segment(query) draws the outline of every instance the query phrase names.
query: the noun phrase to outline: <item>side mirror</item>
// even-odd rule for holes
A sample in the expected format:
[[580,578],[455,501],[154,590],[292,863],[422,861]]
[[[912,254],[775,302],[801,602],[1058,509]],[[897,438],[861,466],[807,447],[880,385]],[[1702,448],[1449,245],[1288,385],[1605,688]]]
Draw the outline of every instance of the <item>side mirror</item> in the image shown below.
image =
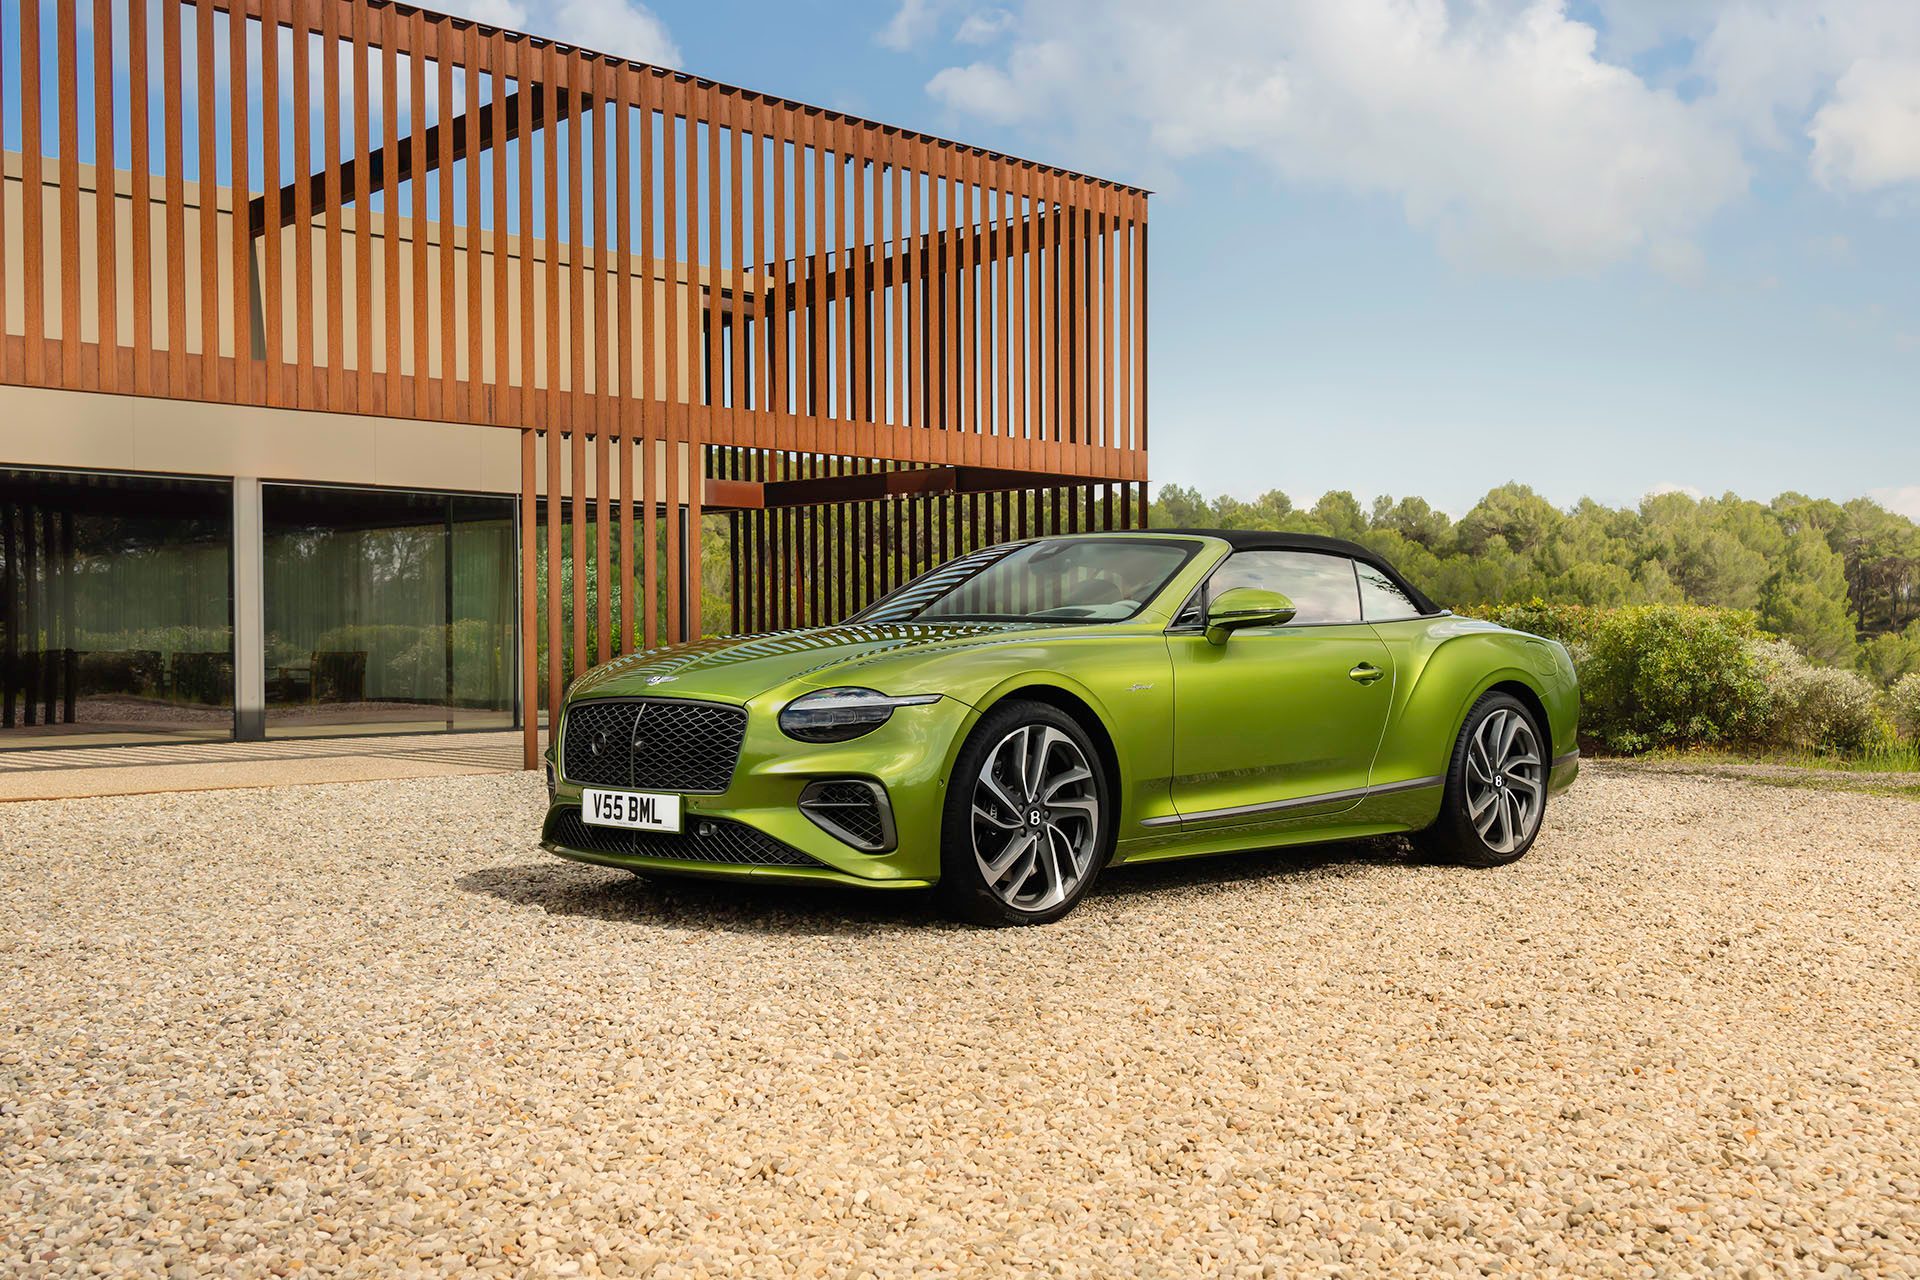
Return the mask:
[[1205,618],[1205,637],[1211,644],[1223,645],[1232,631],[1248,627],[1285,625],[1296,616],[1296,609],[1288,597],[1275,591],[1251,587],[1229,589],[1208,602]]

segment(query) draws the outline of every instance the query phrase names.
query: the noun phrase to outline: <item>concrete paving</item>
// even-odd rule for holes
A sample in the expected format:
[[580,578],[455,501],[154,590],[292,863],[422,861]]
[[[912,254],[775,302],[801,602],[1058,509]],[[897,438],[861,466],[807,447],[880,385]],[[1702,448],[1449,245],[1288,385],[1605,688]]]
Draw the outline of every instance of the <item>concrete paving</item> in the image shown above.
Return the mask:
[[244,743],[201,743],[0,751],[0,802],[197,790],[226,789],[513,772],[521,768],[521,734],[517,731],[326,738]]

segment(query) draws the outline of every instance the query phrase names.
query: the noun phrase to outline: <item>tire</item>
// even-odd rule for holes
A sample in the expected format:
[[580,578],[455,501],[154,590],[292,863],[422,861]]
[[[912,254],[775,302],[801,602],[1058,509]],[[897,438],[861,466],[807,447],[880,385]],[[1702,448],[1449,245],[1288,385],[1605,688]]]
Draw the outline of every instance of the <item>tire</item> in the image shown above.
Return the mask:
[[945,802],[939,899],[953,917],[983,926],[1046,924],[1061,918],[1078,904],[1107,860],[1113,839],[1113,785],[1089,734],[1074,718],[1046,703],[1010,699],[993,708],[971,732],[957,759]]
[[1517,861],[1531,849],[1545,819],[1550,738],[1531,711],[1514,696],[1497,691],[1484,694],[1471,708],[1462,725],[1447,769],[1441,812],[1434,825],[1416,835],[1415,844],[1435,861],[1479,868],[1497,867]]

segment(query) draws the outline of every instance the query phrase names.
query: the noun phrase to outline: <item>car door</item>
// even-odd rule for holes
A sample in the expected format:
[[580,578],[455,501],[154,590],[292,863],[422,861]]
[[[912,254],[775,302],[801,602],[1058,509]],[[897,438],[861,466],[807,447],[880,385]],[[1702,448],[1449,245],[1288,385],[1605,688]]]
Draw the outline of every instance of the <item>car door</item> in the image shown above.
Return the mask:
[[[1346,557],[1306,551],[1250,550],[1233,554],[1211,576],[1168,631],[1174,683],[1174,805],[1185,820],[1251,821],[1338,811],[1359,803],[1392,703],[1393,665],[1390,650],[1362,619],[1354,563]],[[1207,599],[1238,586],[1281,591],[1298,609],[1294,620],[1282,626],[1242,629],[1217,645],[1206,640],[1201,623]]]

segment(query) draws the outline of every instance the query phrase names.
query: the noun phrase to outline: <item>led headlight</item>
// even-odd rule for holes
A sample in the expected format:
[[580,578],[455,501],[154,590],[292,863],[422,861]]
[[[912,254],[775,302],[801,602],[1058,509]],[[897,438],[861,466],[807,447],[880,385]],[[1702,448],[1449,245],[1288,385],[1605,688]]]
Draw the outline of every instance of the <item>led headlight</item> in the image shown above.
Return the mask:
[[939,701],[940,694],[889,696],[869,688],[844,687],[821,690],[803,695],[787,705],[778,715],[779,726],[788,736],[808,742],[838,742],[858,737],[884,724],[898,707],[930,704]]

